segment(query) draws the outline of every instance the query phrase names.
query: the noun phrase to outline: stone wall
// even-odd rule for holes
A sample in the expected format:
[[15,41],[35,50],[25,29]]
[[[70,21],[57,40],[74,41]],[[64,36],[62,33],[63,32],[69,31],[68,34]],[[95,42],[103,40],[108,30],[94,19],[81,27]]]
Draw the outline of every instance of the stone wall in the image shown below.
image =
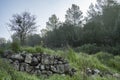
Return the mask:
[[14,54],[8,51],[4,53],[4,58],[6,58],[12,65],[16,70],[30,73],[31,74],[41,75],[45,75],[49,76],[53,74],[57,74],[68,75],[72,76],[77,71],[73,68],[70,68],[68,61],[63,58],[58,56],[54,56],[52,55],[39,53],[37,54],[30,54],[23,52],[25,53]]

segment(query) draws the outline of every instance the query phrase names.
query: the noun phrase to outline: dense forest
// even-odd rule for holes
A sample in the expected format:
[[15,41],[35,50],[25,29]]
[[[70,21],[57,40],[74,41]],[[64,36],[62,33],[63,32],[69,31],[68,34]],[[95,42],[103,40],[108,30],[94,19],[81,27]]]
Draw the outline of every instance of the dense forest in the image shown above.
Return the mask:
[[[111,70],[111,72],[118,72],[119,74],[120,68],[120,61],[119,63],[120,57],[120,4],[118,1],[114,0],[97,0],[97,1],[94,5],[92,2],[87,11],[87,15],[83,15],[83,13],[80,9],[80,5],[72,4],[71,7],[66,10],[65,18],[64,22],[60,21],[56,14],[51,15],[46,23],[46,28],[41,30],[39,30],[40,34],[35,33],[39,26],[37,25],[36,24],[36,19],[35,15],[34,15],[29,12],[25,12],[18,14],[13,14],[12,19],[11,18],[7,25],[8,26],[10,30],[14,32],[11,37],[13,41],[7,41],[3,38],[0,38],[0,53],[4,53],[4,50],[8,50],[9,49],[16,53],[20,51],[27,51],[31,53],[42,52],[44,51],[48,53],[60,55],[64,56],[74,67],[81,71],[85,68],[89,67],[91,68],[92,67],[103,70],[103,71],[107,70]],[[81,72],[78,72],[77,75],[73,76],[72,78],[68,76],[66,77],[56,75],[57,77],[54,76],[49,79],[44,79],[46,80],[56,80],[56,78],[58,78],[57,80],[120,80],[120,76],[119,79],[115,79],[112,77],[106,77],[100,78],[98,77],[93,79],[88,77],[85,78],[83,77],[87,75],[79,76]],[[38,80],[38,78],[36,78],[37,77],[33,75],[34,76],[29,78],[23,79],[19,79],[22,80]],[[12,80],[12,78],[10,79],[1,79],[4,80]],[[21,74],[21,76],[23,76],[21,72],[16,74]],[[25,73],[26,76],[30,76],[29,75]],[[41,50],[37,51],[37,48]],[[69,53],[70,54],[65,54],[65,53]],[[44,80],[42,77],[41,80]],[[0,71],[2,71],[2,69],[0,69]],[[15,74],[12,75],[16,76]],[[82,66],[80,64],[81,62]],[[79,78],[82,77],[82,79]],[[1,59],[0,62],[2,61]],[[9,73],[4,73],[7,74]],[[1,72],[0,73],[1,76]]]

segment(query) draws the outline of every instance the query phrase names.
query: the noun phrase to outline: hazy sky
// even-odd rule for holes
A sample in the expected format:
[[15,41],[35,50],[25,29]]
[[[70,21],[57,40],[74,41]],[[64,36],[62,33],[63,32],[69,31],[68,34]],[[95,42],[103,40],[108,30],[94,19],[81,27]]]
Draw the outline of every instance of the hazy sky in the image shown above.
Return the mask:
[[86,11],[91,3],[95,3],[96,0],[0,0],[0,37],[3,37],[7,39],[10,39],[10,35],[12,34],[11,30],[10,32],[8,32],[9,30],[6,24],[7,23],[9,23],[9,19],[11,19],[13,14],[20,13],[26,11],[30,12],[35,15],[36,15],[37,19],[36,21],[38,26],[39,24],[40,26],[38,30],[39,33],[40,31],[40,29],[45,28],[45,25],[48,20],[48,19],[52,14],[56,14],[60,21],[64,21],[65,16],[66,12],[67,9],[71,7],[72,4],[77,4],[84,13],[84,15]]

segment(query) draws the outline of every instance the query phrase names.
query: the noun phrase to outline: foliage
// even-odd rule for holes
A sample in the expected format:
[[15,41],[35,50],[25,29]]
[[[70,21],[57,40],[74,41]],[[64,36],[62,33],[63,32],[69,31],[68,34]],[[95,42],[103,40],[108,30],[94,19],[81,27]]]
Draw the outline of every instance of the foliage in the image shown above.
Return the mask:
[[7,25],[12,29],[10,30],[15,31],[16,34],[19,38],[22,46],[24,44],[26,37],[28,34],[36,30],[36,24],[35,20],[36,20],[35,16],[30,14],[29,12],[24,12],[21,14],[15,14],[11,17],[13,18],[11,19],[9,24]]
[[120,57],[120,56],[114,56],[111,54],[103,52],[98,52],[100,53],[95,54],[95,56],[99,61],[105,65],[110,67],[114,69],[116,69],[116,71],[120,71],[120,66],[119,68],[120,64],[120,61],[119,63]]
[[15,52],[19,51],[20,49],[20,44],[19,43],[15,41],[16,42],[12,42],[11,45],[11,49]]
[[95,54],[95,53],[100,51],[100,50],[99,46],[98,48],[96,44],[86,44],[82,46],[75,49],[77,52],[82,52],[90,54]]
[[[78,47],[82,46],[83,49],[80,51],[92,54],[90,53],[95,53],[101,51],[102,51],[114,54],[115,55],[119,55],[120,47],[118,46],[120,43],[119,39],[120,37],[119,27],[120,19],[119,20],[120,14],[119,16],[120,10],[119,12],[120,7],[120,3],[114,0],[96,0],[98,1],[94,4],[91,4],[87,12],[88,15],[82,21],[82,11],[80,11],[79,6],[78,6],[74,4],[68,9],[66,13],[66,17],[65,22],[63,22],[58,28],[58,25],[56,26],[57,28],[53,30],[54,29],[50,30],[44,29],[44,34],[42,37],[44,45],[45,46],[51,48],[60,48],[65,47],[68,45],[75,48]],[[48,19],[52,19],[50,20],[53,21],[59,22],[57,17],[54,17],[57,15],[52,16]],[[85,24],[80,24],[78,27],[78,24],[79,22]],[[54,25],[51,25],[51,27],[54,27]],[[86,46],[86,50],[84,50],[85,48]],[[94,46],[89,46],[92,45]],[[50,22],[49,20],[48,22]],[[84,27],[81,27],[82,26]]]
[[71,24],[75,26],[81,26],[83,16],[82,15],[82,11],[80,11],[79,6],[78,6],[74,4],[72,4],[72,7],[67,10],[66,13],[65,18],[66,18],[65,22],[68,24]]
[[23,51],[25,51],[29,53],[43,53],[44,52],[44,48],[40,46],[31,47],[25,46],[23,47],[20,48],[21,53]]
[[60,24],[59,20],[55,14],[53,14],[49,19],[49,20],[50,21],[46,22],[46,26],[49,31],[51,31],[59,28]]
[[0,57],[4,52],[4,50],[0,48]]
[[25,51],[29,53],[36,53],[36,52],[35,48],[31,47],[23,46],[25,47],[21,47],[20,50],[21,51]]
[[119,63],[120,59],[120,56],[114,56],[114,58],[110,60],[109,64],[110,62],[109,66],[116,69],[116,70],[120,71],[120,61]]
[[[57,80],[55,79],[60,80],[117,80],[117,78],[109,76],[100,77],[100,76],[95,75],[94,77],[92,76],[87,76],[84,71],[85,71],[86,68],[99,69],[101,71],[107,71],[114,72],[114,70],[119,70],[119,61],[120,57],[118,56],[114,56],[116,57],[112,58],[108,55],[111,55],[106,53],[101,52],[94,55],[90,55],[83,53],[76,53],[73,49],[69,47],[68,50],[63,51],[59,50],[57,50],[55,51],[50,49],[44,48],[44,51],[48,53],[49,54],[54,55],[58,55],[63,57],[69,61],[70,65],[76,69],[77,71],[75,75],[71,76],[65,75],[66,76],[60,75],[55,75],[57,74],[47,77],[49,78],[45,78],[40,76],[31,75],[23,72],[19,72],[13,69],[9,63],[6,63],[5,60],[0,59],[0,67],[1,65],[0,72],[0,80],[7,80],[5,79],[10,80]],[[112,64],[111,65],[115,64],[116,65],[112,68],[110,68],[110,65],[106,65],[106,63],[104,63],[105,59],[107,61],[106,59],[110,60],[113,62],[111,62]],[[38,52],[41,47],[39,46],[35,46],[37,47],[23,47],[25,48],[34,49],[38,48]],[[102,61],[101,63],[102,57],[103,55],[103,63]],[[106,58],[104,57],[106,56]]]
[[41,38],[39,34],[31,34],[27,36],[25,41],[25,45],[28,46],[32,46],[33,47],[37,45],[40,45],[41,43]]
[[43,47],[39,46],[36,46],[35,48],[36,52],[43,53],[44,51]]

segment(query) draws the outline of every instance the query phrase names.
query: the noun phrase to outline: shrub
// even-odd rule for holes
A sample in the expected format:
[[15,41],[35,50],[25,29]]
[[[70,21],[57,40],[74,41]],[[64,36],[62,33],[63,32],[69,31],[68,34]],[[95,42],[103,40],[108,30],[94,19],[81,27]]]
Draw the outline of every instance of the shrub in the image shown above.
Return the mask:
[[106,52],[110,53],[114,55],[120,55],[119,53],[120,51],[120,46],[118,45],[116,46],[111,46],[113,47],[109,46],[101,46],[100,50],[104,52]]
[[2,49],[0,49],[0,57],[4,52],[4,50]]
[[44,49],[40,46],[36,46],[35,48],[36,52],[43,53],[44,51]]
[[114,58],[109,61],[109,66],[117,70],[118,71],[120,71],[120,56],[114,56]]
[[12,42],[11,47],[11,48],[14,52],[18,52],[20,50],[20,46],[18,42]]
[[94,55],[99,59],[99,62],[100,60],[102,64],[103,62],[103,64],[112,68],[115,70],[120,71],[120,61],[119,63],[120,59],[120,56],[113,56],[112,54],[103,52],[100,52]]
[[77,48],[76,50],[75,48],[75,51],[80,52],[88,53],[89,54],[93,54],[100,51],[99,46],[98,48],[96,44],[86,44],[82,46]]
[[94,55],[104,64],[109,64],[107,63],[111,60],[109,59],[113,59],[113,55],[109,53],[103,52],[99,52]]

